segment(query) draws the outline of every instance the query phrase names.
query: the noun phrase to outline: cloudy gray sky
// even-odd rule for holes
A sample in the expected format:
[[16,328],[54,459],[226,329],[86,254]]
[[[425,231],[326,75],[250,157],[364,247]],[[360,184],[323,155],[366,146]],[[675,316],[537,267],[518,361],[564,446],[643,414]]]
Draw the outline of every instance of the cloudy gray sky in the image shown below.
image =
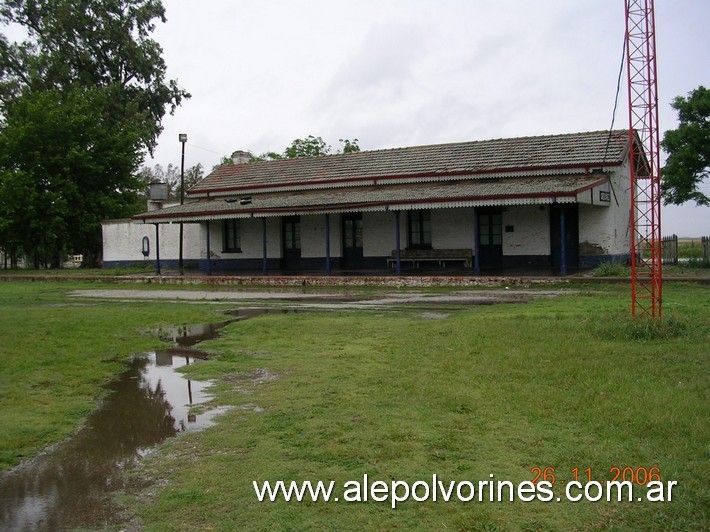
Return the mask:
[[[363,150],[475,140],[608,129],[611,123],[624,35],[624,0],[207,0],[200,2],[163,0],[168,21],[157,26],[153,37],[162,45],[170,76],[193,95],[174,115],[166,117],[155,158],[146,164],[180,164],[179,133],[188,133],[185,166],[201,163],[207,170],[236,149],[280,152],[296,138],[320,136],[337,151],[341,138],[358,139]],[[710,7],[708,0],[656,0],[656,13],[661,131],[676,127],[676,116],[669,103],[700,85],[710,87],[710,41],[707,36]],[[663,209],[663,233],[689,236],[710,235],[710,209],[688,205]],[[615,128],[629,127],[624,76]]]

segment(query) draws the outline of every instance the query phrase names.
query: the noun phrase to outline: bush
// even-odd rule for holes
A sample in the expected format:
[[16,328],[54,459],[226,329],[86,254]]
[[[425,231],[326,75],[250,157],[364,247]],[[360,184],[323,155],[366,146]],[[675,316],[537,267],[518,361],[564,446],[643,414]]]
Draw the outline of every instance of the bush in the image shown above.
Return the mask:
[[703,252],[700,240],[692,239],[694,240],[679,240],[678,245],[678,255],[680,258],[701,259],[703,255]]
[[703,260],[702,258],[692,258],[683,264],[683,265],[689,268],[710,268],[710,261]]
[[622,263],[617,261],[612,261],[610,262],[603,262],[593,271],[593,275],[597,277],[625,277],[629,275],[629,271],[627,267]]

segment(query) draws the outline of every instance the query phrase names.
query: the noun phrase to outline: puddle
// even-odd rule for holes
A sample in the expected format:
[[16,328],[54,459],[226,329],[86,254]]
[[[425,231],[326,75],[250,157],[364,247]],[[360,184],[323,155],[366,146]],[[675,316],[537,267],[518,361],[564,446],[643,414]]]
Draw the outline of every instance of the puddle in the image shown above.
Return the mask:
[[235,321],[239,321],[252,318],[263,315],[286,314],[290,314],[303,313],[303,310],[291,308],[241,308],[239,309],[229,310],[224,313],[235,317]]
[[202,340],[215,337],[223,324],[177,328],[162,331],[161,336],[173,341],[173,347],[134,358],[117,380],[107,385],[108,393],[100,408],[90,415],[75,436],[34,459],[4,474],[0,481],[0,530],[55,530],[81,527],[97,528],[121,522],[120,510],[112,504],[111,492],[125,487],[122,473],[164,439],[185,431],[198,430],[213,424],[213,417],[220,413],[219,408],[197,415],[189,413],[190,407],[210,400],[205,391],[211,382],[187,380],[175,369],[198,361],[206,355],[190,347]]

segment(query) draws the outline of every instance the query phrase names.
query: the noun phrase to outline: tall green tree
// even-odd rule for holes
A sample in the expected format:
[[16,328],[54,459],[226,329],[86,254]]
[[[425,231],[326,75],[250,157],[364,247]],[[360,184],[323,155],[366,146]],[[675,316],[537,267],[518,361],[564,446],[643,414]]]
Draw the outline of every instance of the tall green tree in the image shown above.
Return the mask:
[[[136,194],[141,192],[142,185],[136,174],[145,155],[154,149],[165,113],[174,111],[188,95],[174,80],[166,80],[166,67],[160,46],[150,36],[157,21],[165,22],[165,12],[161,0],[0,0],[0,24],[20,24],[26,31],[26,39],[11,43],[6,36],[0,36],[0,184],[9,191],[0,193],[0,238],[7,243],[21,241],[23,251],[31,255],[36,263],[60,264],[63,253],[84,253],[86,264],[95,264],[100,256],[101,245],[100,220],[125,216],[136,204]],[[30,227],[44,228],[34,232]]]
[[339,139],[339,142],[343,145],[342,152],[346,154],[349,153],[356,153],[361,151],[358,142],[359,142],[357,138],[352,140],[346,139]]
[[315,137],[311,135],[304,139],[295,139],[290,146],[285,149],[284,154],[285,158],[315,157],[329,154],[331,150],[331,146],[327,145],[321,137]]
[[[286,148],[282,154],[274,152],[266,152],[258,156],[252,156],[250,162],[272,161],[295,158],[324,156],[330,154],[332,148],[320,137],[315,137],[310,135],[304,139],[294,139],[289,147]],[[355,153],[360,151],[358,143],[358,139],[338,139],[342,145],[342,149],[336,153]],[[231,164],[231,159],[223,158],[222,164]]]
[[151,168],[147,167],[142,168],[139,173],[140,178],[146,188],[151,182],[158,181],[168,184],[169,192],[174,199],[179,199],[181,194],[181,181],[183,181],[186,191],[204,178],[204,169],[201,163],[185,169],[183,178],[181,179],[181,172],[180,166],[169,163],[165,169],[160,163]]
[[143,131],[135,124],[127,123],[116,129],[109,121],[98,120],[112,104],[111,97],[105,89],[97,88],[92,90],[77,89],[66,93],[53,90],[23,95],[15,100],[0,137],[0,211],[6,222],[6,234],[13,235],[36,266],[58,266],[68,253],[83,253],[89,262],[96,262],[101,246],[101,221],[107,217],[120,218],[130,215],[142,183],[133,174],[141,156],[134,148]]
[[[249,162],[256,162],[271,161],[282,160],[286,158],[283,154],[278,153],[271,151],[265,152],[257,156],[252,155]],[[222,164],[234,164],[231,158],[225,163],[224,159]]]
[[710,90],[702,86],[689,93],[688,98],[677,96],[671,106],[678,112],[679,125],[677,129],[667,131],[661,144],[668,155],[662,174],[662,193],[665,204],[682,204],[689,201],[695,201],[697,205],[710,205],[710,196],[701,190],[701,185],[710,175]]

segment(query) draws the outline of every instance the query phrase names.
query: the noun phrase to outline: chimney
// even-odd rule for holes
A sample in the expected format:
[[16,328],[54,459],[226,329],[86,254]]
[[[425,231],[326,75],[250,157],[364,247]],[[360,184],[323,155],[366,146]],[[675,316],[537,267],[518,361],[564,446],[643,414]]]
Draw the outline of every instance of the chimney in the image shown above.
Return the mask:
[[149,184],[148,205],[148,211],[151,211],[161,209],[164,203],[168,201],[168,186],[166,182],[154,181]]
[[231,156],[234,165],[248,164],[251,159],[252,155],[246,151],[238,150],[232,153]]

